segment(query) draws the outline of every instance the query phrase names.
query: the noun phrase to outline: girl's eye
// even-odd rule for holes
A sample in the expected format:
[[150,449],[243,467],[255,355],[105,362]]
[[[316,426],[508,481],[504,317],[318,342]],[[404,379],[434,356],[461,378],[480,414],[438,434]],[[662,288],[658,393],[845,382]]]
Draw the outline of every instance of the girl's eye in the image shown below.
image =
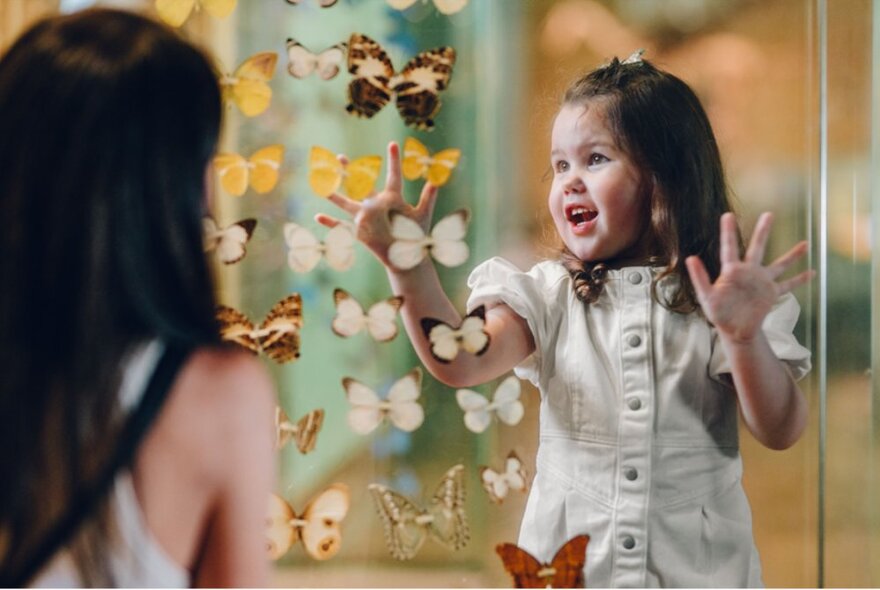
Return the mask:
[[597,153],[592,153],[589,158],[589,165],[597,165],[608,161],[608,158],[601,154]]
[[558,161],[554,166],[555,171],[558,173],[564,172],[568,170],[569,168],[569,163],[566,161]]

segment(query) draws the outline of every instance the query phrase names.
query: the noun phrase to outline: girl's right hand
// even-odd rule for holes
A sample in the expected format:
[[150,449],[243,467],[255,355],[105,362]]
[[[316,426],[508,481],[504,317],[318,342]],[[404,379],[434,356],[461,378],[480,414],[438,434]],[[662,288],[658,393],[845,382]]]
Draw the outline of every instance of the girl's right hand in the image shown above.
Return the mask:
[[[392,268],[387,255],[389,247],[394,240],[390,231],[389,212],[393,210],[401,213],[417,222],[427,234],[429,230],[437,194],[437,187],[426,182],[416,206],[409,205],[403,198],[399,145],[395,142],[390,142],[387,151],[388,166],[385,187],[381,192],[372,194],[362,201],[356,201],[346,196],[335,193],[329,196],[328,200],[351,216],[355,226],[356,236],[388,269]],[[339,224],[341,220],[332,216],[321,213],[315,216],[316,221],[331,228]],[[341,155],[340,159],[345,163],[345,158]]]

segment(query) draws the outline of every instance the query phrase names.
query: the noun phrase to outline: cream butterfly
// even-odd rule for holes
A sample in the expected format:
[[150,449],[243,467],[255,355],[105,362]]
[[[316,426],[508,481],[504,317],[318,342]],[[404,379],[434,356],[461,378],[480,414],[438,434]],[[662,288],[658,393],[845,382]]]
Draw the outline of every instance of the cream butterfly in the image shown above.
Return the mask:
[[394,240],[388,250],[388,258],[392,265],[399,270],[407,270],[415,267],[430,253],[438,262],[448,267],[458,266],[467,260],[469,253],[468,245],[463,241],[466,233],[470,213],[464,208],[446,216],[437,223],[427,236],[417,222],[396,211],[389,212],[390,232]]
[[288,443],[293,441],[300,453],[306,454],[314,449],[318,434],[323,424],[324,410],[320,409],[313,410],[302,417],[294,425],[280,406],[276,406],[275,422],[276,442],[276,450],[280,450]]
[[286,44],[288,56],[288,73],[292,76],[299,79],[307,77],[315,71],[321,79],[326,80],[334,78],[338,73],[346,55],[347,42],[338,43],[316,54],[313,53],[294,39],[288,38]]
[[399,493],[380,484],[370,484],[368,488],[371,494],[384,527],[386,544],[392,556],[399,560],[408,560],[414,557],[428,536],[449,549],[458,550],[466,546],[470,538],[465,508],[464,466],[459,464],[449,469],[444,475],[427,508],[423,509]]
[[[464,8],[467,4],[469,0],[433,0],[436,7],[440,12],[446,15],[450,15],[458,12]],[[417,0],[386,0],[391,7],[401,11],[409,8],[415,4]]]
[[518,424],[524,415],[524,408],[520,398],[520,383],[516,376],[509,376],[498,386],[493,395],[491,402],[477,392],[467,389],[459,389],[456,393],[456,399],[460,407],[464,412],[464,423],[469,430],[476,433],[483,433],[490,424],[493,411],[499,420],[508,425]]
[[298,539],[302,539],[305,550],[315,560],[326,560],[337,554],[341,546],[341,523],[350,508],[350,494],[347,485],[336,483],[327,488],[309,503],[301,515],[297,515],[292,508],[283,498],[274,494],[270,494],[267,536],[270,558],[276,560],[283,556]]
[[422,318],[420,322],[423,331],[430,343],[432,355],[440,362],[448,363],[454,360],[461,349],[478,356],[483,354],[488,348],[490,341],[490,336],[485,331],[485,306],[481,305],[473,310],[466,316],[458,328],[453,328],[440,320],[433,318]]
[[348,224],[342,223],[328,230],[325,235],[324,242],[320,242],[309,230],[293,222],[285,223],[284,230],[285,240],[289,249],[288,258],[288,264],[293,271],[303,273],[308,272],[314,268],[323,256],[330,267],[338,271],[344,271],[350,268],[354,262],[354,250],[355,238],[352,227]]
[[345,291],[337,287],[334,291],[334,299],[336,307],[336,315],[332,322],[332,330],[341,337],[350,337],[366,329],[374,339],[380,342],[386,342],[392,340],[398,333],[396,318],[397,313],[403,303],[403,297],[397,296],[373,304],[365,314],[361,305]]
[[373,431],[387,416],[391,423],[401,430],[408,432],[415,431],[424,421],[424,411],[417,401],[420,395],[422,374],[420,368],[415,368],[391,386],[386,400],[381,400],[376,393],[365,385],[349,377],[344,378],[342,382],[348,400],[352,407],[348,414],[348,423],[355,433],[365,435]]
[[482,484],[492,501],[500,505],[506,497],[510,489],[525,492],[527,487],[527,474],[521,461],[514,450],[507,455],[504,472],[499,473],[486,466],[480,467],[480,475]]
[[225,18],[235,9],[237,0],[156,0],[155,4],[158,15],[165,22],[173,27],[180,27],[188,18],[194,9],[198,11],[203,7],[212,16],[218,18]]
[[216,251],[218,259],[225,264],[232,264],[241,260],[246,254],[245,244],[250,240],[257,223],[256,219],[250,218],[238,221],[224,228],[220,228],[214,219],[206,216],[203,220],[204,247],[205,252]]

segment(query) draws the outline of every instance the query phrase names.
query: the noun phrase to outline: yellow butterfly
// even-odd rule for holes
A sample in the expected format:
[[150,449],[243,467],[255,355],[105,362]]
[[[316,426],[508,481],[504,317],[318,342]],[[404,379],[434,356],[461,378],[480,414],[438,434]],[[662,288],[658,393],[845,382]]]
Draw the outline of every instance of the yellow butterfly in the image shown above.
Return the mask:
[[426,178],[430,184],[439,187],[444,185],[449,179],[460,158],[461,150],[454,148],[444,149],[431,156],[427,148],[421,142],[414,138],[409,137],[405,140],[402,164],[402,174],[408,180],[414,180],[418,178]]
[[309,161],[309,183],[316,194],[322,197],[327,197],[336,192],[342,186],[347,196],[352,199],[361,200],[368,196],[372,191],[379,175],[382,159],[379,155],[370,155],[357,158],[345,164],[339,161],[336,154],[325,148],[317,146],[312,146]]
[[245,116],[252,117],[258,115],[267,109],[271,101],[272,91],[267,82],[273,78],[278,58],[277,52],[259,52],[246,59],[235,71],[232,75],[227,74],[223,75],[220,81],[224,100],[234,102]]
[[341,547],[341,523],[350,508],[350,492],[345,484],[337,483],[328,487],[310,502],[301,515],[297,515],[289,504],[282,498],[274,494],[270,495],[267,536],[270,559],[280,559],[300,537],[306,551],[315,560],[326,560],[336,555]]
[[188,18],[194,9],[197,11],[204,7],[208,13],[217,18],[225,18],[235,9],[237,0],[155,0],[156,9],[160,18],[172,27],[180,27]]
[[[434,4],[440,12],[446,15],[451,15],[463,9],[467,4],[469,0],[434,0]],[[409,8],[415,4],[417,0],[386,0],[391,7],[401,11]]]
[[266,194],[276,186],[279,176],[279,170],[283,158],[284,148],[279,143],[261,148],[252,154],[247,160],[242,156],[236,153],[221,153],[216,155],[214,159],[214,166],[224,190],[233,196],[242,196],[247,189],[248,183],[258,194]]

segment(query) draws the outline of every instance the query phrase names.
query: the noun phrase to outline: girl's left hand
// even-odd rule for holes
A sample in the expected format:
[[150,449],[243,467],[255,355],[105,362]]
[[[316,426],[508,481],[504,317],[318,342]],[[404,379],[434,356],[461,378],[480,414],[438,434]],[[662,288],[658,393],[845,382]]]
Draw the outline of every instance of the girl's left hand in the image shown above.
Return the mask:
[[763,321],[779,296],[809,281],[816,273],[810,269],[786,280],[776,281],[788,268],[806,253],[808,246],[806,241],[801,242],[766,267],[762,263],[773,219],[772,213],[763,213],[757,223],[744,258],[740,261],[736,236],[736,222],[733,213],[728,212],[721,216],[721,228],[720,250],[721,268],[719,276],[713,284],[701,260],[696,255],[686,258],[686,264],[699,301],[706,317],[721,334],[730,338],[737,343],[749,343],[761,328]]

